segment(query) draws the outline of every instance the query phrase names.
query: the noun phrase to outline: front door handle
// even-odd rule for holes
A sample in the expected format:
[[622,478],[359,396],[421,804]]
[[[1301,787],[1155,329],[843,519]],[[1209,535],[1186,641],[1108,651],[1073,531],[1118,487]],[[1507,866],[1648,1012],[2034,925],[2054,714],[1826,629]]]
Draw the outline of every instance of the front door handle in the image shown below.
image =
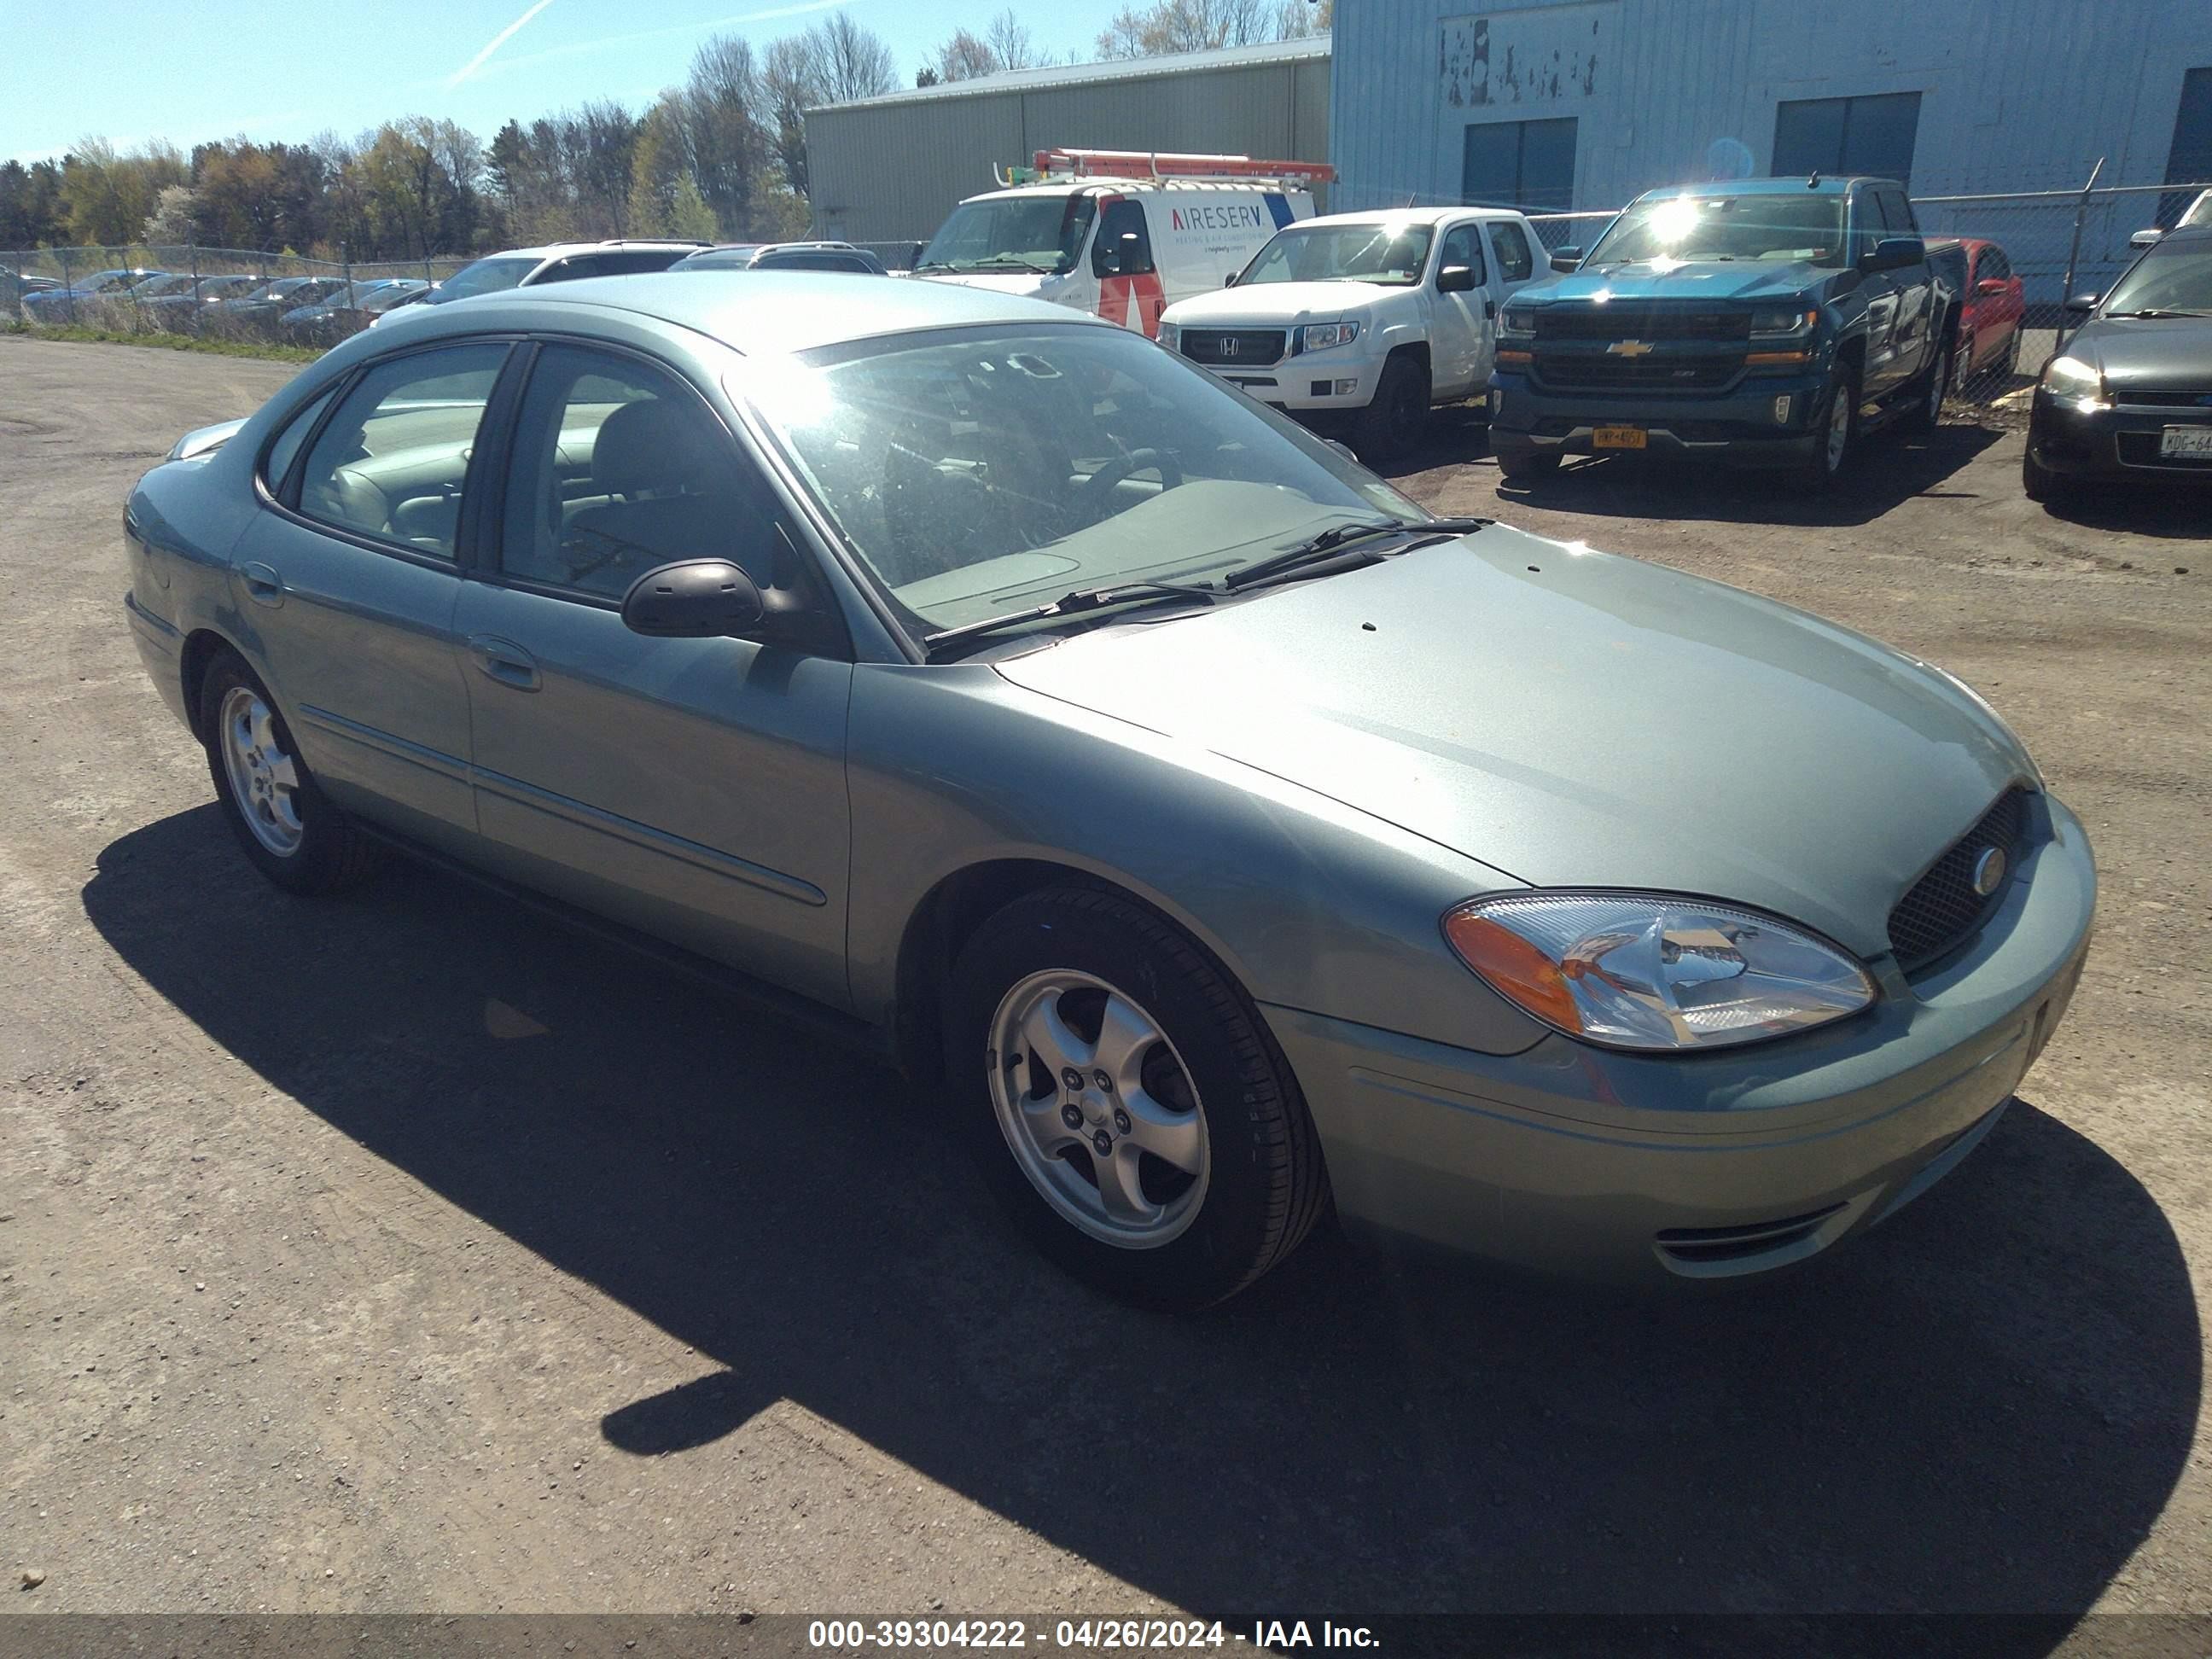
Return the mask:
[[495,682],[519,690],[535,691],[539,689],[540,680],[537,664],[529,653],[513,642],[497,636],[477,635],[468,641],[468,649],[478,670]]
[[284,600],[285,588],[282,578],[272,567],[262,562],[248,562],[240,567],[239,574],[249,597],[257,604],[273,608],[281,606]]
[[1486,319],[1494,320],[1497,315],[1497,306],[1494,299],[1486,297],[1484,303],[1484,313]]

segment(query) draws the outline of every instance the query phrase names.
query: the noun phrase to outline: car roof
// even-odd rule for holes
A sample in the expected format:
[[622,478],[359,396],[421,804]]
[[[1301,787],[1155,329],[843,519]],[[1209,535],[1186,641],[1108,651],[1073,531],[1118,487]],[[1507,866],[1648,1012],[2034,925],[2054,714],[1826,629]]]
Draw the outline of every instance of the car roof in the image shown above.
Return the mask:
[[1680,196],[1735,196],[1774,194],[1840,194],[1856,185],[1898,185],[1898,180],[1871,175],[1794,175],[1694,182],[1659,187],[1645,193],[1648,198],[1661,198]]
[[679,248],[695,251],[709,246],[708,243],[684,239],[658,238],[619,238],[602,240],[563,242],[536,246],[501,250],[480,255],[477,261],[501,258],[532,258],[540,261],[580,253],[631,248]]
[[[533,312],[546,327],[574,326],[577,310],[589,308],[632,313],[697,331],[738,350],[796,351],[894,333],[986,324],[1115,325],[1062,306],[963,285],[848,273],[708,270],[587,278],[467,298],[430,310],[441,333],[471,331],[474,326],[512,327]],[[500,324],[472,325],[471,319],[497,310]]]
[[1520,216],[1520,210],[1468,205],[1385,209],[1318,216],[1296,221],[1280,228],[1288,229],[1316,225],[1372,224],[1379,221],[1396,221],[1416,224],[1434,225],[1446,219],[1471,215],[1510,217]]

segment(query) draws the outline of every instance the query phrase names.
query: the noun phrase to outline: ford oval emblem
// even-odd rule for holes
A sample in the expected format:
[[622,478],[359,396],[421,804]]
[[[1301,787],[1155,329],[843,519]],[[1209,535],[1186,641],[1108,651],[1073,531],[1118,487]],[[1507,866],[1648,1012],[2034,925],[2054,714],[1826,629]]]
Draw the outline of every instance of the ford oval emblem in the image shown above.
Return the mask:
[[1985,898],[1995,893],[2004,881],[2008,869],[2008,860],[2005,852],[2000,848],[1992,846],[1984,848],[1975,860],[1972,873],[1972,890],[1977,896]]

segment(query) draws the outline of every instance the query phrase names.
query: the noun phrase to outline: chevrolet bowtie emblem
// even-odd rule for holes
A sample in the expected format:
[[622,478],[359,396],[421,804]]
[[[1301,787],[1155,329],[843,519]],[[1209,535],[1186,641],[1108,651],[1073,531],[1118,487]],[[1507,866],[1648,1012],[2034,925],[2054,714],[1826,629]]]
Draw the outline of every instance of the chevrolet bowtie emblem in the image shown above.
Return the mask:
[[1615,355],[1629,357],[1640,357],[1649,354],[1654,349],[1650,343],[1638,340],[1626,340],[1612,343],[1606,349],[1608,355]]

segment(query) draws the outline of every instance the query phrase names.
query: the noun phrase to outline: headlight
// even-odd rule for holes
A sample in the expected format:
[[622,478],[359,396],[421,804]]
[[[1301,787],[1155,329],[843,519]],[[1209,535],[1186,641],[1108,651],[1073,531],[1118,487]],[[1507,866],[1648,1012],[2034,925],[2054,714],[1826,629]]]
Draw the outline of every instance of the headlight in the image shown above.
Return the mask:
[[2091,412],[2111,406],[2100,372],[2090,365],[2069,356],[2054,357],[2044,368],[2041,385],[2052,398],[2070,402],[2082,412]]
[[1358,321],[1308,325],[1301,331],[1301,350],[1310,352],[1350,343],[1358,337],[1361,325]]
[[1507,306],[1501,314],[1498,332],[1500,338],[1533,338],[1537,325],[1534,308]]
[[1750,319],[1749,331],[1755,337],[1777,337],[1795,336],[1808,331],[1817,325],[1818,312],[1799,308],[1770,308],[1754,310]]
[[1782,1036],[1845,1017],[1871,1004],[1875,984],[1856,961],[1805,932],[1760,915],[1691,898],[1643,893],[1531,892],[1475,900],[1447,914],[1444,934],[1462,959],[1494,989],[1536,1018],[1571,1036],[1608,1048],[1664,1051],[1715,1048]]
[[1156,337],[1158,344],[1173,352],[1180,353],[1180,325],[1163,319],[1157,325]]

